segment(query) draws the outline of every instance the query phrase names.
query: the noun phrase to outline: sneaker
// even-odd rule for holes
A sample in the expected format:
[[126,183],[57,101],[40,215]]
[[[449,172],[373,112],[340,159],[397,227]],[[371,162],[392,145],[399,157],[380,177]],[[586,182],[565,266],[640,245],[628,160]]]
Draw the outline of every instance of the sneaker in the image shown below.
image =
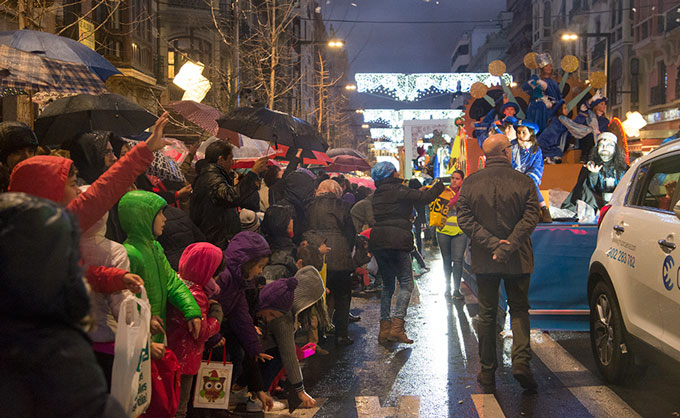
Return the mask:
[[464,297],[462,293],[458,290],[455,290],[453,294],[453,299],[460,300],[464,299]]
[[545,157],[544,160],[544,164],[555,164],[555,161],[550,157]]
[[[262,403],[258,398],[249,397],[246,403],[246,412],[263,412],[263,407]],[[273,404],[272,411],[278,411],[286,409],[287,407],[285,403],[273,399]]]
[[554,157],[553,160],[554,163],[557,164],[561,164],[562,162],[562,158],[558,157]]
[[535,380],[531,371],[530,367],[523,365],[519,364],[517,365],[513,365],[513,376],[520,384],[522,388],[527,389],[536,389],[538,386]]
[[245,387],[238,391],[230,391],[229,404],[231,406],[235,406],[246,403],[250,396],[248,392],[247,387]]

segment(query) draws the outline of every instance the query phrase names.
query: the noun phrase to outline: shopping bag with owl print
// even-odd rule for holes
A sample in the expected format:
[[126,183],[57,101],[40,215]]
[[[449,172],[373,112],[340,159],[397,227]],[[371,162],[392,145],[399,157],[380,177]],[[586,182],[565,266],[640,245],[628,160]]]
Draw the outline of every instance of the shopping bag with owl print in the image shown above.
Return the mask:
[[233,367],[232,363],[226,362],[226,350],[225,348],[222,361],[211,361],[212,350],[207,361],[202,361],[197,375],[193,407],[198,408],[223,409],[228,409],[232,373]]
[[111,395],[122,405],[128,416],[133,417],[138,417],[148,408],[151,398],[151,360],[149,351],[150,343],[150,305],[144,288],[142,288],[141,298],[131,295],[127,296],[120,305],[115,343],[111,388]]

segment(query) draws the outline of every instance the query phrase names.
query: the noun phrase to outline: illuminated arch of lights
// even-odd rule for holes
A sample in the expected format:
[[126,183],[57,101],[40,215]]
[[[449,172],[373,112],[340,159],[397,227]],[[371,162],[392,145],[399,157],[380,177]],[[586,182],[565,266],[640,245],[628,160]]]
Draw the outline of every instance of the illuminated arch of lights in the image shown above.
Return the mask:
[[[490,87],[500,84],[500,78],[487,73],[424,73],[412,74],[390,73],[356,73],[355,80],[358,92],[386,96],[396,100],[413,102],[432,95],[465,92],[469,92],[470,86],[476,82],[481,82]],[[511,74],[503,74],[503,80],[507,86],[513,81]]]
[[379,121],[386,121],[392,128],[374,128],[370,129],[371,138],[386,138],[393,142],[403,142],[403,121],[408,120],[452,119],[462,116],[463,111],[458,109],[405,109],[401,110],[385,109],[364,109],[363,114],[364,123],[369,123]]

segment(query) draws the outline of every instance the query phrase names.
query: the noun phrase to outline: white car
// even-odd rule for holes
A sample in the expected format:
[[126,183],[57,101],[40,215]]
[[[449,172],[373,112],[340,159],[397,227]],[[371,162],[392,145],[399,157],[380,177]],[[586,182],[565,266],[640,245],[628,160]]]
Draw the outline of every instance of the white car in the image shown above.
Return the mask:
[[600,212],[597,246],[591,258],[588,282],[588,293],[590,308],[590,336],[592,349],[598,369],[607,381],[621,384],[645,368],[641,358],[675,362],[680,362],[680,248],[680,188],[674,187],[680,175],[680,139],[663,145],[647,155],[635,161],[617,186],[609,203]]

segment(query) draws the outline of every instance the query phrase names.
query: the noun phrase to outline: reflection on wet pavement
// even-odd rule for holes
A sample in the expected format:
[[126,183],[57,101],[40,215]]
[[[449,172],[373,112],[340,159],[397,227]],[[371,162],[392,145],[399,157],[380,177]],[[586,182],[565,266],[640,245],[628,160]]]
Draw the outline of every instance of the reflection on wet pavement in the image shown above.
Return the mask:
[[[532,345],[536,351],[531,363],[539,387],[538,391],[524,391],[512,376],[510,359],[512,338],[508,319],[498,342],[500,361],[496,372],[496,395],[483,395],[475,379],[478,371],[477,337],[474,327],[478,307],[470,289],[464,287],[465,301],[454,301],[445,299],[440,258],[437,248],[430,248],[425,253],[430,271],[417,280],[418,290],[412,299],[406,322],[407,335],[416,341],[413,345],[399,344],[379,345],[377,341],[379,322],[379,293],[352,298],[352,312],[361,315],[361,321],[350,325],[349,332],[355,343],[350,346],[336,349],[331,342],[321,344],[331,352],[329,356],[311,356],[303,367],[306,388],[312,396],[327,399],[314,416],[319,417],[575,417],[609,416],[608,407],[619,417],[634,416],[630,399],[621,400],[622,392],[618,388],[608,389],[591,369],[588,333],[554,333],[557,343],[547,334],[532,330]],[[570,374],[556,365],[571,365],[578,368]],[[552,350],[552,357],[546,361],[546,346]],[[634,408],[643,416],[660,416],[653,413],[640,413],[640,408]],[[669,410],[668,404],[679,401],[666,401],[664,412]],[[680,383],[680,378],[673,375],[672,382]]]

